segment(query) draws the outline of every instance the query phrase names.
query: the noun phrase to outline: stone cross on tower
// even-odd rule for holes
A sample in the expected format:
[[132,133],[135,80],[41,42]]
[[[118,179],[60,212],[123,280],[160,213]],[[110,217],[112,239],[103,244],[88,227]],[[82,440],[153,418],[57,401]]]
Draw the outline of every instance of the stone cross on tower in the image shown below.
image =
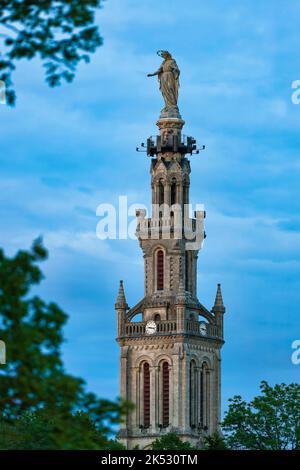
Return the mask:
[[[220,422],[220,351],[223,344],[223,315],[225,311],[220,285],[218,285],[215,303],[210,312],[197,298],[197,258],[205,235],[203,225],[205,211],[195,211],[195,217],[191,219],[185,208],[189,203],[190,175],[190,162],[186,155],[196,153],[196,141],[191,137],[183,138],[182,130],[184,124],[176,103],[165,100],[165,106],[157,123],[160,135],[147,139],[147,152],[151,159],[152,216],[147,219],[145,210],[138,210],[136,234],[143,252],[144,262],[144,296],[132,309],[127,306],[122,280],[115,306],[118,324],[118,342],[120,346],[120,396],[134,404],[134,409],[130,411],[121,427],[119,437],[130,450],[137,445],[142,449],[149,447],[152,441],[166,433],[173,432],[194,445],[201,446],[204,436],[217,430]],[[175,73],[174,77],[160,76],[160,86],[167,97],[174,96],[174,91],[169,93],[167,87],[174,87],[179,76],[179,68],[168,52],[163,63],[156,75]],[[142,313],[142,321],[135,321],[134,317]]]

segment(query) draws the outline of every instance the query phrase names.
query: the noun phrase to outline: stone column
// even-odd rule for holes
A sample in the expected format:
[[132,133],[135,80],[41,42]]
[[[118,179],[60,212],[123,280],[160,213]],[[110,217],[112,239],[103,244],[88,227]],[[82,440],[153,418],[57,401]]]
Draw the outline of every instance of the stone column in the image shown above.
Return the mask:
[[178,305],[176,309],[177,313],[177,332],[179,333],[183,333],[185,329],[185,322],[184,318],[185,314],[185,306],[183,305]]
[[[128,346],[124,346],[121,348],[120,361],[120,397],[125,400],[129,400],[128,392],[127,387],[127,375],[128,371],[127,370],[128,366],[127,362],[128,350]],[[127,429],[128,419],[129,421],[129,417],[127,414],[125,422],[124,421],[121,425],[121,429]]]
[[155,408],[155,428],[157,428],[161,421],[161,392],[160,373],[160,368],[159,366],[155,366],[155,398],[156,396],[155,403],[156,403]]
[[156,186],[153,182],[151,185],[152,195],[152,204],[155,204],[156,202]]
[[172,408],[170,405],[170,422],[175,428],[179,428],[179,415],[180,393],[180,386],[181,380],[180,382],[179,364],[180,360],[178,354],[178,347],[177,350],[173,355],[173,365],[170,376],[170,388],[171,392],[171,397],[170,403],[172,403]]
[[135,428],[139,430],[139,426],[142,424],[141,407],[141,399],[140,395],[141,391],[141,385],[140,368],[136,366],[135,371],[135,407],[136,405],[135,414],[136,417],[135,422]]
[[190,357],[189,354],[185,353],[185,356],[182,362],[182,402],[181,406],[182,410],[182,422],[181,427],[183,432],[187,433],[189,430],[189,403],[190,391],[189,368],[189,362]]
[[156,367],[154,366],[150,366],[150,430],[155,433],[156,425],[156,392]]
[[221,361],[219,351],[216,351],[214,355],[214,372],[213,391],[214,395],[213,412],[213,431],[217,430],[219,428],[219,424],[221,420]]
[[195,398],[196,403],[195,408],[195,422],[196,428],[197,430],[200,420],[200,378],[200,374],[199,367],[195,366],[195,381],[196,385]]
[[164,203],[168,205],[170,208],[170,185],[168,181],[166,180],[164,188]]
[[183,207],[183,202],[184,204],[183,197],[183,188],[182,183],[177,183],[176,186],[176,195],[177,201],[175,202]]

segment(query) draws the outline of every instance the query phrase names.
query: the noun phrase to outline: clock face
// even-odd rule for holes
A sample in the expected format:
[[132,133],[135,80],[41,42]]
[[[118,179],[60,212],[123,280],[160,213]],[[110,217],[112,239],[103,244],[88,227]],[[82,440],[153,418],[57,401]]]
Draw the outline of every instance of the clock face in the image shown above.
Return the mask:
[[200,323],[200,334],[204,336],[207,334],[207,327],[205,323]]
[[157,330],[157,326],[155,322],[153,321],[148,321],[146,325],[145,331],[146,329],[146,334],[150,335],[154,334]]

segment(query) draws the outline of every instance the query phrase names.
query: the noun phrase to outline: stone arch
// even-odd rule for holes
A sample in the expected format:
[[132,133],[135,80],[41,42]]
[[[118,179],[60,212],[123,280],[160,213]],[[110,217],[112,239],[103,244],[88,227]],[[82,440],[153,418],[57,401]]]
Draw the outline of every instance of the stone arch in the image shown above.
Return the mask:
[[190,356],[190,361],[194,360],[196,364],[197,367],[200,367],[201,360],[200,362],[199,356],[193,353],[191,353]]
[[215,320],[215,319],[214,315],[210,312],[203,306],[201,304],[201,306],[198,311],[198,315],[203,317],[211,324],[213,324]]
[[174,366],[173,365],[173,362],[171,357],[166,354],[163,353],[161,354],[155,358],[154,366],[159,366],[162,361],[166,361],[168,362],[170,367]]
[[152,255],[153,256],[155,255],[156,251],[160,250],[164,251],[165,255],[167,254],[167,250],[166,250],[165,246],[164,246],[160,244],[159,244],[157,245],[156,245],[152,247],[150,252]]
[[147,362],[149,362],[149,364],[152,368],[154,365],[152,358],[145,354],[141,355],[143,356],[139,356],[136,360],[135,365],[135,367],[140,367],[141,364],[146,361]]
[[212,364],[211,357],[210,359],[207,355],[203,355],[205,356],[202,356],[200,362],[200,366],[204,365],[202,364],[205,363],[206,363],[209,369],[212,370]]
[[165,184],[166,184],[168,179],[167,178],[165,172],[160,172],[158,173],[153,177],[152,181],[153,185],[157,185],[159,181],[162,181],[164,185]]

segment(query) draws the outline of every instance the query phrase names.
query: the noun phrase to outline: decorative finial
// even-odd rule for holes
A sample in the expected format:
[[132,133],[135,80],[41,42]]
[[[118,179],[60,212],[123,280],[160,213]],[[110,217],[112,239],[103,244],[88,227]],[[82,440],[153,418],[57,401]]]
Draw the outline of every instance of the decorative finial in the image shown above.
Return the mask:
[[215,301],[212,311],[215,313],[224,313],[225,311],[225,307],[223,303],[223,301],[221,289],[221,285],[219,282],[217,285],[217,289]]
[[124,291],[123,280],[120,280],[120,284],[118,294],[116,301],[115,307],[118,308],[122,308],[127,309],[127,304]]

